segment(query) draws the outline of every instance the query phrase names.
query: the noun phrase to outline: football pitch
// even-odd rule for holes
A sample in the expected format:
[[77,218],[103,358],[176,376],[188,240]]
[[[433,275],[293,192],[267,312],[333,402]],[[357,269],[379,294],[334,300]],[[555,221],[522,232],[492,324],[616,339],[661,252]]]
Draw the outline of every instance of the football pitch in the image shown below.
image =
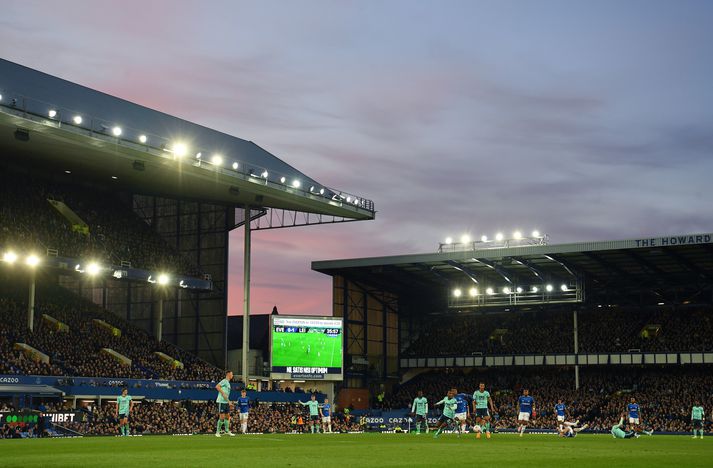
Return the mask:
[[713,436],[700,440],[685,436],[657,436],[626,440],[613,439],[610,435],[582,435],[574,439],[562,439],[552,435],[526,435],[522,438],[508,434],[497,434],[491,439],[476,440],[472,434],[458,438],[446,433],[437,440],[426,434],[305,434],[301,435],[243,435],[217,438],[212,435],[124,437],[101,437],[70,439],[42,439],[0,440],[0,465],[4,467],[51,466],[73,467],[82,466],[112,467],[141,466],[157,467],[242,466],[292,466],[297,467],[320,466],[388,467],[427,466],[550,466],[589,467],[649,467],[653,466],[710,467],[713,454]]
[[272,355],[272,366],[279,366],[335,367],[342,367],[342,345],[341,334],[333,338],[322,333],[297,333],[273,332]]

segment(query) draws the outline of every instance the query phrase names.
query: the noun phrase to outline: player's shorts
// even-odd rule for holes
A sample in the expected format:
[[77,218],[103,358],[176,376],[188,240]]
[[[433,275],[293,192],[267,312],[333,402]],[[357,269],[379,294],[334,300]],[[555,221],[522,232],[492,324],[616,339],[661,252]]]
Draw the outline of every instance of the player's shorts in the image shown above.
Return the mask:
[[702,420],[698,419],[693,419],[692,422],[693,429],[701,429],[703,428],[703,424]]
[[248,420],[249,413],[247,412],[243,412],[239,413],[239,421]]
[[629,417],[629,424],[636,424],[636,425],[640,424],[639,419],[640,418]]
[[490,416],[488,408],[476,408],[476,417],[482,418]]
[[560,422],[564,422],[565,420],[565,416],[563,415],[557,415],[557,421]]
[[128,413],[122,413],[124,414],[119,414],[118,419],[120,420],[124,419],[128,419],[129,415]]
[[518,419],[520,421],[529,421],[531,414],[532,413],[526,412],[519,412]]
[[426,416],[418,414],[417,414],[415,418],[416,423],[421,423],[426,421]]
[[221,414],[228,414],[229,412],[229,404],[227,403],[218,403],[218,413]]
[[463,413],[456,413],[454,417],[455,420],[461,421],[465,421],[467,416],[467,413],[465,412],[461,412]]
[[310,418],[312,421],[317,421],[319,420],[319,416],[317,415],[311,415]]
[[452,422],[453,419],[447,416],[443,415],[441,415],[441,417],[439,419],[439,423],[448,423]]
[[325,416],[322,418],[322,422],[325,423],[331,423],[331,416]]

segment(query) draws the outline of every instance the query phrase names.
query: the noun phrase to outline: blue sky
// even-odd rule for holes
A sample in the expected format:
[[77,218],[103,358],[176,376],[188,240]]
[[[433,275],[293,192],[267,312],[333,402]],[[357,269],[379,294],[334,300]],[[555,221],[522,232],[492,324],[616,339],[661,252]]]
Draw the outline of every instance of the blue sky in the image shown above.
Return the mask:
[[[243,2],[237,1],[63,2],[60,9],[48,1],[4,1],[0,18],[0,56],[254,141],[321,182],[374,200],[379,211],[376,221],[258,233],[254,237],[253,312],[268,312],[275,303],[282,313],[331,313],[331,279],[308,270],[311,260],[432,251],[444,237],[536,228],[550,234],[552,242],[612,239],[713,231],[710,175],[713,171],[713,1],[345,1]],[[236,231],[231,259],[231,313],[241,309],[241,233]]]

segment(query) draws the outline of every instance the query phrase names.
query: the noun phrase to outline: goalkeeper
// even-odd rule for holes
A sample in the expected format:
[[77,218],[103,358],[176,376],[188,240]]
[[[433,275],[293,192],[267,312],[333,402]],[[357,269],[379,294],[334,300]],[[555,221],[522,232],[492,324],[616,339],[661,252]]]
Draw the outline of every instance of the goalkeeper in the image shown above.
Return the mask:
[[444,405],[443,413],[439,419],[434,436],[434,438],[437,438],[444,427],[450,426],[453,422],[455,415],[455,411],[457,407],[457,401],[454,397],[456,392],[454,388],[448,391],[447,396],[435,404],[435,406],[442,404]]
[[622,414],[618,424],[613,426],[610,432],[614,438],[623,439],[635,438],[639,438],[639,436],[636,432],[632,431],[626,432],[621,428],[624,427],[625,414]]

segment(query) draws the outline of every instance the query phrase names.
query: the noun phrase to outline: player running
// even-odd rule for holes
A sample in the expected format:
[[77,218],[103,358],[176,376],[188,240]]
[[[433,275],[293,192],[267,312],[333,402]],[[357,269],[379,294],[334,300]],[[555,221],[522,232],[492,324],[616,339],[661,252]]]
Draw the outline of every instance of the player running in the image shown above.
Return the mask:
[[123,436],[129,436],[130,432],[128,423],[129,415],[133,408],[134,403],[131,396],[128,395],[128,388],[123,388],[120,396],[117,397],[117,405],[116,416],[119,421],[120,434]]
[[476,423],[473,430],[476,432],[476,438],[481,438],[481,433],[485,428],[486,438],[491,439],[491,428],[490,421],[491,417],[490,412],[495,413],[496,411],[491,397],[489,393],[485,388],[485,383],[479,383],[479,389],[473,393],[473,408],[475,413]]
[[320,409],[320,414],[322,421],[323,434],[328,432],[332,434],[331,417],[331,405],[329,402],[328,398],[324,398],[324,403]]
[[626,413],[623,413],[620,419],[618,424],[613,426],[610,432],[614,438],[623,439],[636,438],[640,438],[639,434],[632,430],[628,432],[623,431],[621,426],[624,426],[624,421]]
[[422,423],[425,427],[425,432],[428,433],[429,429],[427,418],[428,410],[428,403],[427,399],[423,395],[422,389],[417,392],[417,396],[413,401],[411,410],[412,416],[415,415],[416,434],[420,434]]
[[319,428],[318,424],[319,418],[319,404],[316,400],[316,395],[312,393],[310,401],[306,402],[298,401],[303,406],[308,406],[310,414],[310,420],[309,422],[310,426],[310,430],[314,435],[315,431],[319,434]]
[[247,433],[249,414],[250,401],[247,396],[247,392],[244,388],[241,392],[241,396],[237,400],[239,416],[240,425],[240,429],[243,434]]
[[703,439],[704,425],[703,427],[704,415],[704,409],[701,405],[699,401],[695,401],[693,408],[692,407],[691,419],[693,430],[693,437],[695,440],[697,430],[700,434],[700,439]]
[[558,399],[557,403],[554,407],[558,423],[562,423],[565,422],[566,416],[566,406],[561,399]]
[[455,411],[457,408],[457,400],[454,398],[455,394],[455,389],[451,389],[443,399],[435,404],[436,406],[442,404],[444,405],[443,413],[439,419],[434,436],[434,438],[437,438],[444,427],[449,426],[453,422],[455,415]]
[[522,437],[526,428],[527,422],[536,416],[536,412],[534,398],[529,395],[529,391],[526,387],[523,391],[523,395],[519,397],[518,402],[519,408],[518,423],[520,424],[518,430],[520,438]]
[[455,420],[459,433],[465,433],[466,429],[466,424],[470,416],[469,405],[468,401],[469,395],[462,393],[457,393],[457,389],[453,389],[456,394],[454,398],[457,402],[457,407],[455,413]]
[[588,424],[585,424],[579,427],[579,420],[573,422],[563,421],[559,424],[558,429],[558,433],[560,437],[571,438],[576,437],[577,434],[588,427]]
[[229,398],[231,390],[231,386],[230,382],[233,377],[232,371],[227,371],[225,378],[218,383],[215,388],[218,392],[216,400],[218,407],[218,412],[219,416],[215,437],[221,437],[221,426],[224,426],[225,433],[231,436],[235,436],[230,430],[230,422],[228,416],[232,405]]

